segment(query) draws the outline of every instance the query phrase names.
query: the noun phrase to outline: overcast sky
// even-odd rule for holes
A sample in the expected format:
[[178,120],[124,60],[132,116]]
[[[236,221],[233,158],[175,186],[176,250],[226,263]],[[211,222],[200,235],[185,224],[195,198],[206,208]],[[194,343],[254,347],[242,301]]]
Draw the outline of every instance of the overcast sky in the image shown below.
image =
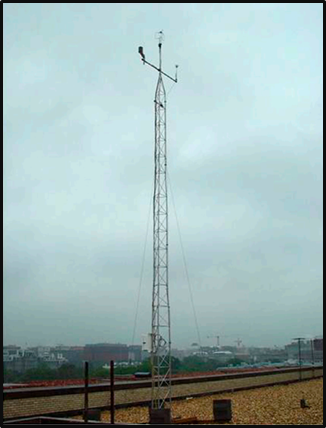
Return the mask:
[[[142,65],[137,46],[143,46],[147,61],[158,64],[157,31],[164,30],[163,68],[174,76],[175,64],[179,65],[179,83],[164,80],[168,96],[168,166],[202,344],[211,346],[215,341],[206,337],[219,333],[224,344],[233,344],[238,335],[245,345],[284,345],[297,336],[322,335],[323,302],[322,267],[323,43],[323,4],[4,4],[4,343],[24,346],[108,342],[132,343],[144,247],[153,187],[154,111],[153,103],[157,74],[152,68]],[[171,322],[173,347],[183,348],[198,340],[173,204],[170,196],[169,241]],[[150,331],[152,272],[152,220],[150,216],[147,244],[134,343],[140,343],[142,334]]]

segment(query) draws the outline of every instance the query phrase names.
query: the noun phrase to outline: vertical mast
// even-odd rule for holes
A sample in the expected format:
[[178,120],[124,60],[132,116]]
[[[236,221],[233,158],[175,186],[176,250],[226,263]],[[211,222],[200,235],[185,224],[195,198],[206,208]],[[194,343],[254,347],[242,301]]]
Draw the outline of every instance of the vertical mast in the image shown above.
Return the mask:
[[163,81],[163,75],[177,83],[177,78],[174,79],[162,71],[162,49],[163,33],[159,32],[159,69],[147,62],[141,46],[139,50],[143,63],[151,66],[159,72],[154,101],[155,117],[154,175],[153,216],[153,277],[152,300],[152,321],[151,344],[152,388],[151,409],[162,409],[171,405],[171,338],[168,269],[168,200],[166,175],[167,171],[166,126],[166,94]]
[[168,289],[168,216],[166,170],[167,163],[166,148],[166,95],[161,70],[162,59],[161,56],[161,41],[159,44],[159,73],[155,95],[154,105],[155,109],[155,121],[154,178],[153,213],[153,286],[152,309],[152,353],[151,357],[152,367],[152,408],[164,408],[165,401],[171,401],[171,368],[170,355],[171,347],[170,324],[170,311]]

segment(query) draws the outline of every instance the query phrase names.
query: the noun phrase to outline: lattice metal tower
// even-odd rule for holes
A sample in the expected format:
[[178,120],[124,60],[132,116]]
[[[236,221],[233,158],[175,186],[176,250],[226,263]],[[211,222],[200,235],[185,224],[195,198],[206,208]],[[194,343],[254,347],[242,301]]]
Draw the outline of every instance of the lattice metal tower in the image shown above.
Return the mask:
[[168,269],[168,199],[166,174],[167,170],[166,125],[166,93],[163,81],[163,75],[177,83],[177,72],[174,79],[162,71],[162,47],[163,35],[162,31],[158,33],[159,63],[158,68],[146,61],[143,48],[139,46],[139,52],[142,58],[143,64],[148,64],[159,72],[154,101],[155,115],[154,180],[153,211],[153,274],[151,352],[152,380],[152,390],[151,405],[152,409],[162,409],[171,405],[171,338],[169,292]]

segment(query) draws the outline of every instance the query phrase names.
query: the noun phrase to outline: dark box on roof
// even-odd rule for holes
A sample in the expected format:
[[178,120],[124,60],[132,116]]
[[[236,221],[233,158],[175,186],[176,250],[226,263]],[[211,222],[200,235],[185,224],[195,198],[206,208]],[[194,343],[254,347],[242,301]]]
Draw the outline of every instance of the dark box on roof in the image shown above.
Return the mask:
[[230,422],[232,418],[232,414],[231,399],[222,399],[218,400],[214,400],[213,403],[213,408],[214,420],[218,422]]
[[150,407],[149,411],[150,417],[150,424],[171,424],[171,410],[169,409],[151,409]]

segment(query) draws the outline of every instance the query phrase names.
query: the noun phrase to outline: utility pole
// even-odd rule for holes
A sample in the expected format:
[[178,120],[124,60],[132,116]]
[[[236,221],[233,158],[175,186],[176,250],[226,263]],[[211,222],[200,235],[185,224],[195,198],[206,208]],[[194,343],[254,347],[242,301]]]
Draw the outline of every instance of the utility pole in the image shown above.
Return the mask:
[[142,58],[142,62],[158,71],[158,79],[155,94],[154,104],[155,114],[155,136],[154,159],[154,184],[153,207],[153,273],[151,351],[152,381],[151,408],[155,411],[166,407],[171,408],[171,338],[170,315],[168,269],[168,205],[167,182],[166,178],[167,170],[166,125],[166,94],[163,81],[163,75],[177,83],[177,72],[174,79],[162,71],[162,51],[163,31],[158,34],[159,60],[159,66],[157,67],[147,61],[144,54],[143,47],[139,47],[138,51]]

